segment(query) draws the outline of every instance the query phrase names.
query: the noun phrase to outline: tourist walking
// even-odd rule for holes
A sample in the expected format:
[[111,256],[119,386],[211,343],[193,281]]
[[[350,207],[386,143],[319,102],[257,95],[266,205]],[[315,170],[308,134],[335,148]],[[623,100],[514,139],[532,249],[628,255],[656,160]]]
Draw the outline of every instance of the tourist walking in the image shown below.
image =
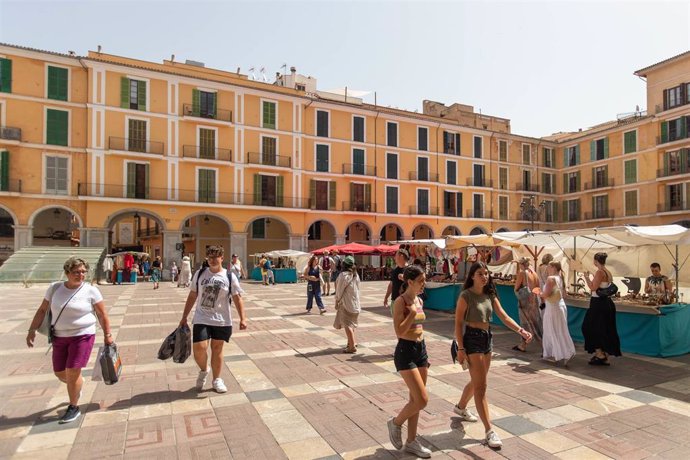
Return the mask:
[[[247,320],[241,295],[243,292],[236,277],[222,266],[224,251],[223,246],[209,246],[206,251],[206,259],[209,267],[203,267],[195,273],[185,305],[183,315],[179,327],[187,326],[189,312],[196,306],[193,322],[192,336],[194,358],[200,369],[196,383],[197,390],[202,390],[206,382],[208,374],[212,372],[212,388],[219,393],[227,393],[227,388],[220,376],[223,364],[223,345],[229,341],[232,334],[232,316],[230,310],[230,302],[234,303],[240,320],[240,330],[247,329]],[[209,342],[211,350],[210,370],[208,366],[208,354]]]
[[316,300],[317,307],[322,315],[326,312],[321,296],[321,271],[319,265],[319,261],[316,256],[312,256],[309,260],[308,264],[303,274],[304,277],[307,281],[307,299],[306,312],[310,313],[312,308],[314,299]]
[[231,262],[229,266],[229,270],[235,274],[238,279],[243,279],[247,278],[247,274],[237,254],[232,254]]
[[162,264],[160,256],[156,256],[152,264],[151,269],[151,278],[154,285],[153,289],[159,289],[159,284],[161,276]]
[[107,282],[111,281],[114,264],[112,256],[108,254],[103,260],[102,265],[102,269],[105,280]]
[[340,273],[343,269],[342,264],[345,256],[340,256],[337,249],[334,249],[332,253],[332,258],[334,262],[333,266],[333,270],[332,277],[331,281],[335,284]]
[[175,261],[173,261],[171,265],[171,270],[172,284],[174,284],[176,283],[179,270],[177,265]]
[[147,256],[144,256],[141,261],[140,267],[141,269],[141,274],[143,277],[143,281],[148,282],[150,277],[151,271],[151,264]]
[[470,269],[457,303],[455,315],[455,337],[459,346],[457,359],[461,363],[467,360],[471,380],[464,388],[458,404],[454,407],[454,411],[463,421],[476,422],[478,417],[466,408],[470,399],[474,398],[476,408],[485,430],[485,440],[489,447],[500,448],[503,443],[492,428],[487,399],[487,379],[492,357],[492,335],[490,325],[493,311],[506,326],[520,335],[524,343],[529,343],[532,339],[532,334],[520,326],[505,313],[497,296],[495,287],[486,264],[482,262],[475,262]]
[[588,271],[584,272],[586,282],[591,292],[590,305],[583,320],[582,328],[585,344],[585,350],[593,356],[589,362],[590,365],[609,366],[608,355],[621,356],[620,341],[616,326],[616,310],[615,305],[610,297],[600,297],[596,291],[600,288],[608,288],[613,281],[611,273],[605,266],[607,254],[603,252],[594,254],[594,264],[597,269],[592,279]]
[[388,307],[388,300],[391,299],[391,315],[393,311],[393,304],[400,294],[400,290],[403,284],[403,273],[406,267],[410,257],[408,249],[401,246],[395,254],[394,259],[396,266],[391,270],[390,279],[384,299],[383,303],[384,307]]
[[[514,289],[518,300],[519,312],[520,326],[529,332],[533,338],[540,342],[542,338],[542,322],[539,310],[540,300],[538,296],[535,292],[539,287],[539,279],[535,271],[531,269],[529,259],[523,257],[518,262],[518,271]],[[527,342],[523,339],[519,344],[514,346],[513,350],[524,352],[526,351]]]
[[341,272],[335,281],[335,302],[336,316],[334,322],[334,328],[338,330],[344,329],[347,337],[347,345],[343,353],[354,353],[357,351],[356,347],[355,330],[358,326],[358,316],[361,311],[360,300],[360,279],[356,269],[354,257],[350,255],[346,257],[342,260]]
[[335,265],[333,258],[330,257],[328,250],[324,251],[320,262],[321,272],[324,287],[323,291],[325,296],[329,296],[331,293],[331,283],[332,273],[334,269]]
[[[393,304],[393,324],[398,341],[394,354],[394,364],[409,389],[410,399],[397,416],[388,420],[388,426],[390,441],[397,450],[404,449],[408,452],[422,458],[431,458],[431,451],[416,440],[419,414],[426,406],[429,398],[426,386],[429,363],[423,335],[423,324],[425,317],[422,302],[418,296],[423,291],[425,283],[425,275],[423,269],[415,264],[404,269],[402,292]],[[402,425],[407,421],[407,438],[404,446],[402,439]]]
[[191,265],[189,256],[183,256],[179,276],[178,287],[189,287],[192,275],[191,270]]
[[54,332],[52,340],[52,358],[53,370],[58,379],[67,385],[69,404],[59,423],[68,423],[80,418],[79,400],[83,384],[82,369],[87,365],[95,341],[96,323],[100,322],[104,337],[104,343],[108,345],[113,343],[109,320],[101,293],[97,287],[84,282],[89,270],[89,263],[80,258],[70,257],[62,267],[67,278],[65,282],[60,281],[51,284],[30,325],[26,339],[27,346],[31,349],[34,345],[35,335],[49,309],[52,315],[51,326]]
[[543,312],[543,338],[542,343],[543,347],[542,358],[551,359],[557,362],[563,361],[564,367],[575,354],[576,350],[568,329],[567,308],[563,296],[565,283],[561,265],[559,261],[549,261],[548,266],[548,275],[541,296],[545,303],[545,308]]
[[[540,291],[544,290],[547,279],[549,276],[549,263],[554,259],[552,254],[545,254],[541,260],[541,264],[537,268],[537,274],[539,279],[539,283]],[[544,315],[545,303],[542,297],[539,308],[541,309],[542,320]]]

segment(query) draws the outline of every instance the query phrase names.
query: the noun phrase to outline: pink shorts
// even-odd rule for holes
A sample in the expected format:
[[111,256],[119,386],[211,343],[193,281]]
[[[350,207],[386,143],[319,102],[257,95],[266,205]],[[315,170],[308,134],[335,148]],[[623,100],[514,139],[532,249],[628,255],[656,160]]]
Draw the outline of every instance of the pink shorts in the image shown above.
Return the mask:
[[94,334],[83,335],[70,337],[54,337],[52,344],[53,348],[52,359],[54,372],[59,372],[63,371],[67,368],[85,368],[88,362],[96,339]]

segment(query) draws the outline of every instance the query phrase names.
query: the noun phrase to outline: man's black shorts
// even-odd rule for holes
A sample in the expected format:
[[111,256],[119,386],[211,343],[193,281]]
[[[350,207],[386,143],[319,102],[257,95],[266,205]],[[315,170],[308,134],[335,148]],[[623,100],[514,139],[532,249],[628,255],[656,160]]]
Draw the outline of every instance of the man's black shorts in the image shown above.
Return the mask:
[[228,342],[232,334],[232,326],[214,326],[202,324],[193,324],[193,342],[195,343],[210,340],[208,339],[221,340]]

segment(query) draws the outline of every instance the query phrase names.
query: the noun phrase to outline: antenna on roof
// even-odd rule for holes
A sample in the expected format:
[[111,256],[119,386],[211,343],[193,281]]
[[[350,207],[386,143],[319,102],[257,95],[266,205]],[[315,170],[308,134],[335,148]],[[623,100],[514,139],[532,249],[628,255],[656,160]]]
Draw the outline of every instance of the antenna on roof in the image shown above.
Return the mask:
[[265,74],[265,68],[263,65],[260,69],[260,75],[262,79],[264,82],[268,82],[268,80]]
[[98,54],[101,54],[101,51],[102,47],[103,46],[99,45],[98,44],[97,49]]
[[284,75],[287,71],[287,63],[284,63],[281,67],[282,70],[283,68],[283,73]]
[[175,54],[171,54],[171,56],[170,61],[173,62],[175,61]]
[[76,54],[76,52],[71,50],[69,50],[68,53],[70,56],[75,56]]
[[256,67],[252,66],[248,69],[249,75],[252,81],[256,79],[255,72],[255,68]]

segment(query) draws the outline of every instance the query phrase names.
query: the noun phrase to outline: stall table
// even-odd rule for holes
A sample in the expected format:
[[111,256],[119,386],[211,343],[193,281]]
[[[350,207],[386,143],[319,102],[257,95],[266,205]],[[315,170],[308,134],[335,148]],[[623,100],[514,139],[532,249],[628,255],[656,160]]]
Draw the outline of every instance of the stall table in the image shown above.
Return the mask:
[[[617,306],[616,320],[622,351],[650,356],[669,357],[690,353],[690,306],[686,304],[672,304],[655,308],[643,305],[636,305],[620,302]],[[461,284],[439,283],[428,283],[425,290],[427,297],[424,306],[429,309],[453,312],[461,289]],[[589,299],[579,299],[566,297],[568,312],[568,323],[570,334],[574,341],[584,342],[581,329],[586,311],[589,307]],[[513,285],[497,284],[497,292],[503,308],[512,319],[519,323],[518,304]],[[492,324],[502,324],[494,312]]]
[[[297,272],[296,268],[272,268],[274,275],[274,279],[277,284],[282,283],[296,283],[298,279]],[[250,279],[257,281],[262,281],[261,267],[254,267],[250,275]]]

